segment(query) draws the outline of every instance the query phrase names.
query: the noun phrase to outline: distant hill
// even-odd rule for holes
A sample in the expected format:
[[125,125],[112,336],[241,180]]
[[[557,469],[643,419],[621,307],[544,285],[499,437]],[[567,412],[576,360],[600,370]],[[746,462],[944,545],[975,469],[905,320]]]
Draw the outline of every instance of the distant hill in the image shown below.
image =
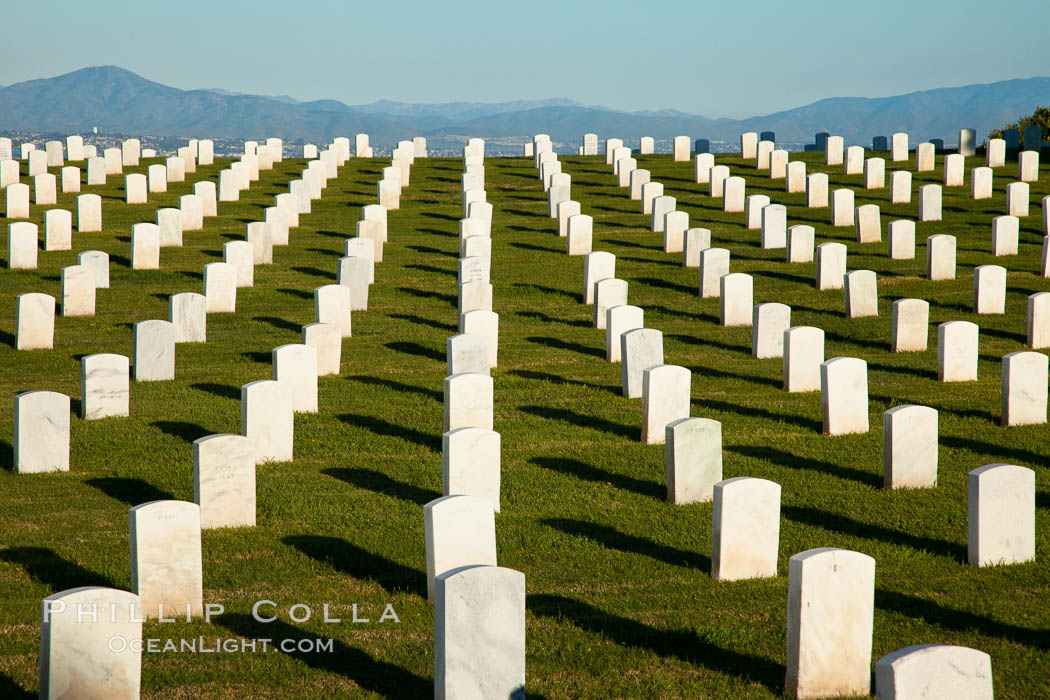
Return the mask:
[[556,142],[571,146],[579,143],[584,132],[595,132],[602,139],[615,136],[632,143],[645,134],[664,141],[680,134],[734,143],[742,131],[775,130],[778,142],[811,143],[815,132],[824,131],[843,136],[847,144],[870,145],[871,137],[906,130],[915,142],[937,137],[954,144],[960,127],[976,128],[979,137],[1050,100],[1050,77],[1017,79],[988,84],[930,90],[883,98],[832,98],[777,113],[738,120],[710,118],[670,109],[629,112],[581,104],[571,99],[556,98],[495,103],[454,102],[439,104],[416,104],[384,100],[354,107],[336,100],[299,101],[286,95],[271,97],[241,94],[219,89],[181,90],[150,81],[120,67],[99,65],[52,78],[32,80],[0,88],[0,129],[76,133],[98,127],[101,131],[161,136],[247,138],[271,136],[322,143],[340,135],[368,132],[374,145],[387,145],[422,134],[436,147],[454,147],[472,135],[513,144],[539,132],[549,133]]

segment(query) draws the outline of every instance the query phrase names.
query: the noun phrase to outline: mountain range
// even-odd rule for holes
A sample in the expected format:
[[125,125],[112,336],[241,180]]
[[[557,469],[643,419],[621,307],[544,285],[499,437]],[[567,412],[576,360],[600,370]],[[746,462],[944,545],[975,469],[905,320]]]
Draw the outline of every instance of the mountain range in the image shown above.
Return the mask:
[[743,119],[713,119],[668,108],[631,112],[581,104],[566,97],[496,103],[455,102],[440,104],[415,104],[385,100],[354,106],[335,100],[300,101],[290,97],[242,94],[220,89],[182,90],[151,81],[117,66],[95,66],[51,78],[26,81],[0,88],[0,129],[7,131],[82,133],[98,127],[101,132],[161,136],[232,138],[278,137],[323,143],[337,136],[368,132],[374,145],[388,145],[413,136],[426,136],[431,148],[456,148],[472,135],[512,145],[543,131],[567,146],[579,145],[583,132],[596,132],[600,137],[617,136],[630,143],[644,134],[664,141],[679,135],[734,142],[742,131],[775,131],[778,143],[812,143],[814,132],[825,131],[843,136],[847,144],[870,145],[872,136],[907,131],[914,142],[937,137],[954,144],[960,127],[976,128],[980,140],[990,131],[1050,101],[1050,77],[1007,80],[995,83],[929,90],[882,98],[834,97],[777,113]]

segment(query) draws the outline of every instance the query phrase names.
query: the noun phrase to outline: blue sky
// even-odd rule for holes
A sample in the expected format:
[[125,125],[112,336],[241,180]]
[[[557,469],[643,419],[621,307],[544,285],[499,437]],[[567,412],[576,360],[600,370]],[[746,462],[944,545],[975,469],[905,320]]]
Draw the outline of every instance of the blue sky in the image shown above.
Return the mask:
[[299,99],[333,98],[355,105],[383,98],[413,102],[480,101],[568,97],[586,104],[631,110],[672,108],[713,117],[737,118],[765,114],[836,96],[878,97],[920,90],[1050,74],[1050,0],[1014,0],[1002,11],[990,3],[964,0],[760,2],[725,1],[605,2],[398,0],[201,1],[7,0],[4,38],[0,45],[0,85],[57,75],[91,65],[116,64],[158,82],[185,89],[214,87],[255,94],[287,94]]

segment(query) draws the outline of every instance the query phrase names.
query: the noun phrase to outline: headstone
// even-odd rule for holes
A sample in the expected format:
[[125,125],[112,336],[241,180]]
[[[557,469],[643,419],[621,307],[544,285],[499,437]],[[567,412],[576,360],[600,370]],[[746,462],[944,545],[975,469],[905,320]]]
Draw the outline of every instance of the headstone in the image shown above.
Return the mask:
[[95,316],[96,285],[96,271],[81,264],[62,268],[61,278],[62,292],[62,317],[82,316],[91,317]]
[[711,230],[706,228],[695,227],[687,229],[683,235],[683,266],[690,268],[698,268],[700,264],[700,255],[701,251],[711,247]]
[[293,413],[316,413],[318,409],[318,367],[317,352],[312,346],[304,344],[286,344],[272,349],[272,379],[285,385],[291,397]]
[[461,567],[475,565],[496,565],[496,550],[493,506],[488,499],[470,495],[449,495],[434,500],[424,505],[424,523],[428,589],[428,599],[435,599],[435,577],[451,572]]
[[846,272],[847,248],[843,243],[828,242],[816,245],[816,286],[818,290],[842,289],[844,278]]
[[479,257],[488,261],[491,266],[491,238],[479,235],[471,235],[460,240],[460,257]]
[[664,218],[667,213],[675,211],[677,202],[675,197],[664,195],[660,195],[653,198],[651,205],[650,230],[654,232],[664,232]]
[[935,168],[935,145],[931,142],[917,143],[916,150],[916,172],[932,172]]
[[846,317],[851,319],[878,315],[877,288],[877,281],[875,272],[870,270],[856,270],[846,274],[844,278],[845,306]]
[[[126,591],[96,586],[86,586],[61,591],[43,599],[43,616],[40,635],[39,698],[90,697],[111,700],[137,700],[141,695],[142,620],[138,617],[141,606],[139,596]],[[121,651],[121,642],[127,645]]]
[[54,296],[41,293],[26,293],[17,296],[16,307],[16,333],[15,346],[17,350],[53,349],[55,309],[56,303]]
[[81,417],[87,421],[109,417],[125,417],[129,415],[130,382],[129,377],[129,357],[117,354],[92,354],[81,357]]
[[466,333],[463,333],[446,338],[447,377],[457,374],[474,373],[486,375],[490,374],[488,338],[485,336]]
[[55,174],[45,172],[34,176],[34,204],[39,205],[53,205],[57,203],[57,183]]
[[944,186],[948,187],[964,185],[964,159],[963,155],[957,153],[947,155],[944,160]]
[[488,363],[489,367],[496,367],[498,356],[498,331],[499,315],[489,310],[475,310],[464,313],[460,318],[460,328],[462,333],[480,335],[487,339],[489,352]]
[[775,147],[774,142],[763,139],[758,142],[755,158],[756,164],[756,170],[761,171],[766,171],[770,170],[770,162],[772,153]]
[[992,198],[993,190],[993,170],[989,167],[976,167],[971,172],[971,197],[975,200]]
[[851,146],[846,149],[846,157],[844,167],[844,173],[847,175],[859,175],[863,174],[864,166],[864,149],[860,146]]
[[730,250],[722,248],[708,248],[700,252],[699,273],[699,297],[704,298],[713,298],[718,297],[721,291],[720,280],[722,276],[729,274],[730,260]]
[[806,163],[803,161],[792,161],[787,163],[786,172],[786,192],[790,194],[793,193],[802,193],[806,192],[807,181],[806,172]]
[[723,211],[728,213],[745,211],[745,194],[746,180],[742,177],[736,176],[726,177],[723,183]]
[[891,156],[891,162],[908,161],[909,145],[909,138],[907,133],[901,132],[896,132],[891,137],[891,144],[890,148]]
[[120,148],[105,148],[103,154],[106,166],[106,175],[118,175],[123,174],[122,154]]
[[172,294],[169,298],[169,322],[173,325],[175,333],[175,343],[201,343],[206,342],[206,325],[207,301],[205,295],[189,292]]
[[248,241],[227,241],[223,246],[223,262],[230,264],[236,268],[236,284],[237,288],[254,286],[254,261],[255,255],[252,243]]
[[241,435],[225,434],[212,434],[193,441],[193,471],[194,501],[200,509],[200,525],[203,530],[228,527],[253,527],[256,523],[256,478],[254,449],[249,439]]
[[651,181],[642,186],[641,209],[641,214],[651,215],[653,203],[655,199],[663,195],[663,184]]
[[83,137],[79,135],[71,135],[66,138],[66,149],[69,161],[80,161],[84,160],[83,146]]
[[1007,129],[1003,131],[1006,148],[1016,150],[1020,148],[1020,131],[1017,129]]
[[814,261],[814,243],[815,231],[814,227],[807,225],[794,225],[788,228],[786,244],[787,251],[787,263],[807,263]]
[[745,216],[746,228],[750,230],[760,230],[762,227],[762,209],[771,203],[769,196],[759,194],[757,195],[747,195],[745,202]]
[[493,431],[477,428],[459,428],[442,434],[442,476],[444,496],[464,495],[477,497],[488,501],[495,512],[500,511],[500,434]]
[[109,288],[109,255],[101,251],[84,251],[78,255],[78,264],[92,270],[95,276],[95,285],[97,289],[104,288]]
[[[335,324],[321,322],[304,325],[301,332],[303,344],[315,349],[317,360],[317,376],[339,375],[341,366],[342,330]],[[333,286],[341,288],[338,284]]]
[[134,328],[133,354],[134,360],[134,377],[136,381],[162,381],[173,380],[175,375],[175,354],[176,332],[174,323],[161,320],[148,320],[135,323]]
[[350,307],[351,311],[367,310],[370,272],[370,261],[360,257],[348,256],[339,258],[338,268],[337,283],[347,287],[350,292]]
[[20,181],[19,168],[19,162],[15,160],[6,160],[0,159],[0,192],[10,184],[16,184]]
[[38,228],[36,224],[25,222],[8,223],[8,269],[36,269],[38,262]]
[[642,420],[641,441],[646,444],[665,444],[667,426],[676,420],[689,417],[691,392],[691,373],[689,369],[680,366],[660,364],[642,370]]
[[812,173],[807,176],[807,208],[820,208],[827,207],[829,203],[828,194],[828,175],[825,173]]
[[131,263],[132,269],[142,270],[151,269],[159,269],[160,230],[156,223],[139,223],[132,226],[131,239]]
[[836,357],[822,363],[820,369],[823,423],[823,433],[831,435],[868,432],[868,403],[867,362],[863,359],[847,357]]
[[650,182],[650,170],[637,169],[631,171],[629,183],[630,191],[630,199],[637,201],[642,199],[642,189],[644,185]]
[[1025,150],[1040,150],[1042,146],[1042,127],[1036,123],[1025,127],[1023,131],[1023,140],[1022,144]]
[[899,170],[901,171],[893,171],[890,175],[890,202],[894,204],[901,203],[910,203],[911,199],[912,177],[909,171]]
[[202,557],[201,546],[201,508],[195,503],[172,500],[158,500],[136,506],[129,510],[129,535],[131,546],[131,589],[139,596],[144,618],[167,618],[199,616],[203,614]]
[[13,442],[14,464],[16,473],[37,473],[55,471],[69,471],[70,461],[70,399],[66,395],[50,391],[27,391],[16,395],[14,401],[14,429]]
[[1050,292],[1039,292],[1027,296],[1027,345],[1034,349],[1041,349],[1050,347]]
[[690,138],[687,136],[675,136],[673,142],[673,162],[688,162],[690,155]]
[[179,210],[182,218],[181,225],[182,231],[195,231],[203,229],[203,199],[199,196],[194,194],[180,195],[179,202]]
[[789,328],[783,333],[783,389],[789,392],[804,392],[821,390],[821,378],[824,359],[825,334],[821,328],[801,326]]
[[998,265],[979,265],[974,268],[973,295],[974,314],[1005,314],[1006,278],[1006,269]]
[[769,167],[771,179],[784,179],[787,173],[788,155],[788,151],[781,149],[775,149],[770,154],[770,163]]
[[1042,353],[1031,351],[1016,351],[1004,356],[1002,362],[1002,409],[1001,422],[1003,426],[1042,424],[1047,422],[1047,408],[1048,398],[1046,389],[1048,378],[1048,356]]
[[68,166],[61,169],[61,187],[63,193],[79,193],[81,189],[81,178],[80,169],[74,166]]
[[208,313],[232,313],[236,311],[236,293],[238,277],[238,270],[236,266],[224,262],[206,263],[203,272],[203,291],[206,301]]
[[267,461],[291,461],[293,457],[294,412],[292,395],[286,383],[272,380],[259,380],[241,386],[241,429],[240,434],[246,436],[254,446],[256,463]]
[[621,335],[628,331],[644,327],[644,313],[640,307],[629,305],[610,306],[606,312],[606,341],[607,361],[617,363],[621,361]]
[[260,265],[273,264],[273,249],[272,230],[270,226],[264,222],[250,222],[245,225],[245,239],[252,247],[254,265]]
[[461,316],[470,311],[477,310],[492,311],[492,293],[493,289],[491,283],[477,282],[470,282],[459,286],[458,307],[458,314]]
[[625,280],[610,278],[596,281],[594,287],[594,315],[593,319],[595,329],[606,330],[606,313],[609,308],[628,304],[628,284]]
[[927,238],[926,245],[927,252],[926,259],[926,272],[928,280],[948,280],[955,279],[956,269],[956,240],[954,236],[947,234],[938,234]]
[[526,610],[525,577],[521,572],[492,565],[455,567],[435,577],[434,644],[434,695],[438,698],[457,698],[464,697],[525,699],[526,653]]
[[785,206],[778,204],[770,204],[761,209],[761,248],[766,249],[774,249],[785,248],[787,244],[786,238],[787,232],[787,212]]
[[741,159],[752,159],[756,157],[757,152],[758,134],[755,132],[745,132],[740,135],[741,155]]
[[885,161],[883,158],[873,157],[865,160],[863,169],[864,177],[865,189],[870,190],[877,189],[881,189],[885,187]]
[[551,187],[548,193],[548,216],[555,219],[557,215],[557,208],[560,203],[571,199],[571,188],[566,186]]
[[214,182],[207,181],[203,182],[198,182],[194,184],[194,193],[201,198],[203,215],[205,217],[213,217],[217,215],[217,204],[216,185]]
[[632,171],[637,168],[637,159],[628,157],[617,160],[615,164],[615,174],[617,178],[617,186],[621,188],[626,188],[630,186],[630,176]]
[[984,567],[1026,562],[1035,560],[1035,472],[1027,468],[1006,464],[989,464],[970,471],[967,475],[967,489],[968,561],[970,565]]
[[642,155],[650,155],[654,153],[655,142],[653,138],[654,137],[644,136],[640,138],[639,145],[639,153]]
[[134,167],[138,166],[141,154],[141,147],[139,139],[127,139],[122,144],[121,150],[122,154],[122,165],[127,166]]
[[28,185],[23,183],[13,183],[8,185],[4,188],[5,202],[5,218],[12,219],[29,218],[30,212],[30,189]]
[[96,194],[82,194],[77,197],[77,232],[98,232],[102,230],[102,201],[100,196]]
[[584,264],[584,287],[583,302],[592,305],[594,296],[594,285],[599,281],[606,279],[615,278],[616,257],[613,253],[599,251],[586,254]]
[[43,150],[34,150],[30,151],[27,158],[25,156],[23,159],[28,161],[28,174],[30,178],[47,172],[47,153]]
[[753,276],[743,273],[732,273],[720,277],[720,322],[722,326],[750,326],[752,322],[753,305]]
[[941,693],[946,697],[962,700],[994,700],[991,660],[987,653],[966,647],[930,644],[905,647],[882,657],[876,662],[874,671],[877,698],[881,700],[907,700],[911,698],[931,697],[931,692]]
[[889,489],[904,488],[932,488],[937,486],[938,452],[938,412],[932,408],[915,405],[901,405],[885,411],[883,415],[883,454],[884,486]]
[[707,153],[700,153],[695,156],[694,161],[694,172],[695,182],[699,184],[709,184],[710,180],[710,172],[714,165],[714,158],[713,154]]
[[773,302],[756,304],[753,308],[752,329],[752,356],[759,359],[782,357],[784,348],[784,333],[790,328],[791,308],[785,304]]
[[[369,284],[375,283],[375,246],[373,241],[366,238],[361,238],[355,237],[345,240],[344,255],[348,257],[362,257],[369,261],[368,267],[369,271]],[[485,265],[485,278],[488,282],[489,271],[488,273],[489,263],[486,258]]]
[[976,133],[975,129],[965,128],[959,131],[959,155],[964,157],[976,155]]
[[162,193],[167,191],[167,170],[165,166],[157,164],[148,166],[147,170],[148,192],[155,193]]
[[992,253],[996,256],[1009,256],[1018,254],[1019,218],[1011,216],[999,216],[992,219]]
[[918,352],[927,350],[929,319],[929,302],[921,299],[896,299],[892,305],[891,330],[891,352]]
[[830,166],[843,164],[843,159],[844,141],[842,136],[827,136],[825,152],[825,165]]
[[156,215],[156,221],[158,228],[158,238],[160,247],[182,247],[182,228],[183,214],[180,209],[172,208],[162,208],[157,210]]
[[979,334],[978,325],[967,321],[951,321],[939,324],[938,329],[938,382],[972,381],[977,381]]
[[472,427],[493,430],[493,381],[491,377],[483,374],[468,373],[456,375],[446,376],[444,380],[444,416],[442,433],[459,428]]
[[[219,171],[218,178],[218,201],[227,202],[234,202],[239,200],[240,187],[238,177],[235,171],[231,169]],[[294,182],[301,182],[303,181],[292,181]]]
[[854,194],[853,190],[846,188],[840,188],[831,192],[831,222],[832,226],[847,226],[854,225]]
[[583,214],[578,214],[567,217],[567,255],[587,255],[592,251],[593,221],[591,216]]
[[1006,185],[1006,214],[1018,217],[1025,217],[1029,215],[1030,188],[1028,182],[1013,182]]
[[592,133],[588,133],[583,135],[583,151],[582,155],[589,156],[598,155],[598,138],[597,134]]
[[669,211],[664,216],[663,230],[664,234],[664,252],[671,253],[681,253],[683,250],[685,231],[689,229],[689,216],[687,212],[683,211]]
[[764,479],[748,477],[737,477],[717,482],[713,487],[711,543],[711,576],[716,582],[776,576],[779,540],[781,489],[779,484]]
[[146,175],[140,174],[130,174],[125,177],[125,191],[127,204],[143,204],[147,202],[147,180]]
[[665,467],[668,502],[678,505],[711,501],[717,484],[722,481],[723,466],[722,459],[722,435],[721,424],[715,420],[693,417],[686,417],[669,422],[665,429]]
[[789,558],[787,622],[787,642],[785,690],[790,697],[814,698],[869,694],[871,682],[871,657],[874,613],[875,559],[855,551],[826,547],[804,551]]
[[641,328],[625,332],[621,336],[621,374],[623,395],[629,398],[641,398],[643,389],[643,372],[650,367],[663,364],[663,355],[662,332],[654,329]]

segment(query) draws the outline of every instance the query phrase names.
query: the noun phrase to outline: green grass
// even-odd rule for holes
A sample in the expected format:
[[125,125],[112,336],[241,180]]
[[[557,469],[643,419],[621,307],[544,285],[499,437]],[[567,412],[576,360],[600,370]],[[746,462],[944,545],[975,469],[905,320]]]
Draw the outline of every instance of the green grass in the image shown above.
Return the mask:
[[[637,156],[697,225],[711,228],[713,243],[732,250],[731,269],[755,275],[755,302],[780,301],[792,306],[792,324],[825,328],[828,358],[845,354],[868,360],[871,431],[865,435],[822,436],[819,393],[787,394],[780,389],[781,361],[750,358],[750,329],[718,326],[718,300],[697,298],[697,272],[669,253],[600,158],[563,157],[575,197],[595,220],[595,250],[611,251],[647,326],[664,331],[665,361],[692,369],[693,414],[722,421],[725,475],[771,478],[784,487],[778,578],[717,584],[709,578],[711,504],[672,506],[665,501],[664,447],[639,444],[641,406],[620,394],[620,367],[604,361],[604,332],[591,328],[591,307],[581,304],[583,258],[566,256],[530,158],[487,160],[488,200],[494,204],[492,278],[501,331],[495,379],[495,429],[502,434],[502,512],[496,517],[499,564],[525,572],[527,584],[527,689],[546,697],[767,697],[783,694],[788,557],[809,548],[834,545],[863,552],[877,559],[873,660],[900,647],[924,643],[965,644],[991,654],[998,698],[1027,698],[1050,695],[1050,509],[1048,425],[1000,428],[1000,357],[1024,347],[1026,295],[1050,287],[1037,273],[1042,235],[1038,205],[1022,223],[1019,257],[990,255],[991,218],[1005,211],[1003,188],[1016,172],[1015,162],[996,170],[996,197],[973,203],[966,188],[944,189],[944,222],[918,224],[916,260],[889,261],[886,243],[856,245],[852,228],[831,229],[828,209],[806,210],[805,200],[731,155],[715,159],[748,178],[748,193],[765,193],[788,206],[788,224],[813,223],[818,241],[849,242],[848,269],[873,269],[879,278],[880,316],[846,321],[842,292],[814,290],[814,265],[782,263],[783,250],[763,251],[739,214],[727,214],[693,182],[691,165],[662,156]],[[426,602],[422,505],[441,494],[441,437],[444,340],[455,332],[460,159],[418,160],[400,210],[389,214],[390,236],[366,312],[355,312],[340,376],[320,380],[320,413],[296,416],[295,461],[258,467],[258,527],[203,533],[205,603],[224,603],[227,614],[209,623],[146,624],[145,637],[333,638],[334,653],[145,654],[143,694],[154,697],[423,696],[432,693],[432,606]],[[20,476],[11,471],[12,397],[19,391],[50,388],[79,400],[80,355],[96,352],[131,353],[131,322],[167,316],[167,295],[201,289],[202,265],[221,259],[221,243],[237,238],[305,164],[286,160],[199,231],[185,233],[183,249],[162,249],[160,271],[130,271],[130,229],[222,167],[205,167],[144,205],[123,205],[122,177],[101,189],[105,232],[74,235],[74,252],[40,252],[40,270],[0,273],[0,462],[0,696],[36,693],[40,599],[81,584],[129,588],[128,507],[157,498],[192,499],[192,440],[211,433],[238,432],[241,384],[270,377],[270,349],[299,339],[300,326],[313,321],[312,290],[335,280],[336,261],[365,204],[373,203],[382,162],[350,160],[268,267],[256,267],[255,288],[238,290],[237,313],[210,315],[206,345],[178,345],[175,381],[132,385],[131,417],[87,422],[72,418],[71,473]],[[966,472],[993,461],[1019,464],[1037,471],[1037,561],[979,570],[966,561]],[[99,290],[96,318],[57,320],[53,351],[13,350],[14,297],[33,290],[58,295],[60,270],[89,248],[112,254],[111,290]],[[906,402],[931,406],[940,411],[940,469],[937,489],[889,492],[882,489],[881,412]],[[961,318],[981,326],[979,382],[943,384],[936,382],[936,324]],[[903,296],[930,300],[931,345],[924,353],[889,353],[890,303]],[[972,267],[994,262],[1009,267],[1006,316],[972,315]],[[958,278],[944,283],[923,280],[924,239],[937,232],[958,236]],[[865,193],[861,178],[823,167],[819,154],[792,154],[831,174],[831,185],[857,188],[856,204],[880,203],[883,222],[916,216],[917,204],[889,205],[887,189]],[[279,602],[281,622],[263,626],[250,619],[251,604],[260,598]],[[315,618],[292,623],[286,611],[293,603],[310,604]],[[1033,203],[1048,192],[1050,170],[1032,188]],[[402,622],[376,622],[389,601]],[[942,176],[915,172],[913,190]],[[369,624],[348,623],[354,602]],[[320,622],[323,603],[343,624]],[[74,210],[74,195],[59,195],[59,206]]]

